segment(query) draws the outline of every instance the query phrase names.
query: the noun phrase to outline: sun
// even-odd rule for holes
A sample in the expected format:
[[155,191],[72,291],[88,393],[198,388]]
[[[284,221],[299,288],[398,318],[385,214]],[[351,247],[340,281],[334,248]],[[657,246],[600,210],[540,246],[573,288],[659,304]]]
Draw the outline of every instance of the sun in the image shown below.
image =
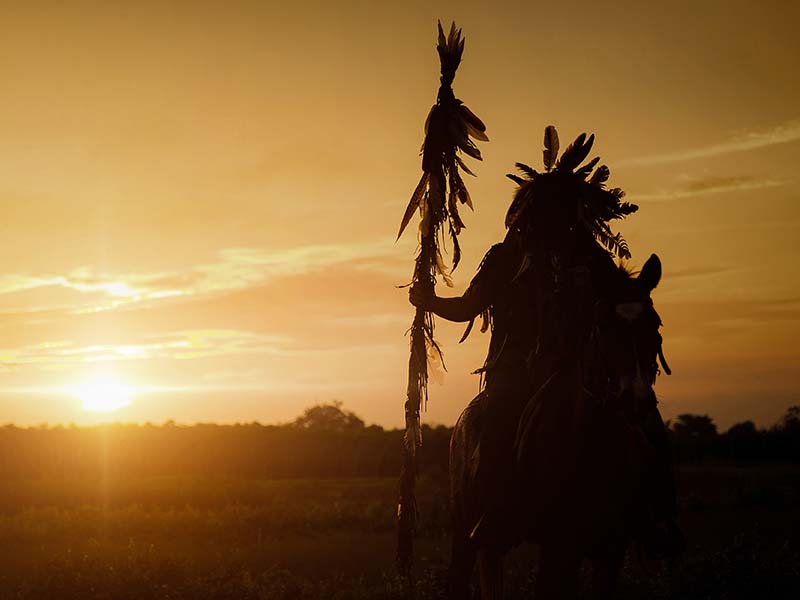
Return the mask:
[[113,378],[107,377],[98,377],[71,387],[71,394],[81,400],[83,409],[96,412],[112,412],[126,406],[130,405],[135,392],[134,388]]

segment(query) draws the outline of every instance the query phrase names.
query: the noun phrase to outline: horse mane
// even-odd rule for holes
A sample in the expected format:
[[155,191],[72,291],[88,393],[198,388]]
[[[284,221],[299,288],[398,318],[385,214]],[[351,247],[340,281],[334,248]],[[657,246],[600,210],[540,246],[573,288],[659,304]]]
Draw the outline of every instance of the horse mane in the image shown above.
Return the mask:
[[617,268],[630,279],[634,278],[639,274],[639,270],[634,267],[629,260],[621,259],[617,262]]

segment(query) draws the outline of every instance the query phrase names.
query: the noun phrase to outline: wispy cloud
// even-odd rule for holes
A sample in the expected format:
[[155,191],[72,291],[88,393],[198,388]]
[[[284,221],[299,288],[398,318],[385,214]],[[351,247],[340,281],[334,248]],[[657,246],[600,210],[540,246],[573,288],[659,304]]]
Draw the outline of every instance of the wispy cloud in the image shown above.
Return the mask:
[[194,293],[210,292],[245,288],[266,283],[276,278],[300,275],[337,265],[352,263],[362,266],[367,259],[375,270],[380,269],[383,260],[387,259],[393,251],[393,247],[384,240],[351,244],[309,245],[277,250],[253,248],[230,248],[220,251],[220,260],[214,263],[198,266],[193,269],[196,278],[193,288]]
[[333,317],[332,320],[335,324],[341,326],[368,327],[394,326],[408,323],[409,319],[408,313],[376,313],[377,314],[339,316]]
[[382,354],[396,350],[396,346],[379,343],[322,344],[318,343],[300,344],[294,338],[287,335],[271,334],[235,329],[200,329],[147,335],[132,340],[98,343],[78,343],[71,341],[60,341],[25,345],[13,348],[0,348],[0,369],[11,370],[28,365],[44,368],[60,368],[68,366],[125,361],[162,360],[187,360],[236,355],[264,355],[288,358],[320,358],[331,355],[340,356],[344,354]]
[[669,277],[671,280],[713,276],[728,273],[732,270],[731,268],[713,267],[693,267],[684,269],[674,270],[669,272]]
[[629,158],[618,162],[618,166],[649,166],[696,159],[713,157],[737,152],[753,150],[774,145],[795,142],[800,140],[800,120],[793,120],[768,129],[753,130],[739,134],[726,141],[708,146],[655,155]]
[[[80,313],[105,311],[136,304],[178,300],[183,298],[219,294],[267,284],[276,279],[301,275],[341,265],[352,265],[355,270],[397,272],[397,261],[391,257],[397,250],[387,238],[377,241],[346,244],[310,245],[275,250],[262,248],[237,247],[221,249],[215,261],[192,266],[180,271],[145,273],[101,273],[85,267],[63,274],[34,275],[14,273],[0,276],[0,296],[13,295],[14,306],[4,312],[36,312],[57,310],[65,312]],[[22,296],[25,292],[29,295],[48,288],[62,289],[62,294],[72,292],[68,303],[58,299],[58,294],[48,294],[45,299],[34,303]]]
[[650,193],[640,194],[629,194],[634,201],[659,202],[689,198],[705,195],[753,190],[783,186],[788,182],[771,179],[762,179],[745,176],[740,177],[714,177],[694,182],[679,190],[662,190]]
[[19,295],[53,288],[68,292],[75,292],[80,300],[60,303],[50,302],[44,305],[21,302],[22,306],[15,306],[12,312],[37,312],[53,310],[61,310],[69,312],[78,312],[108,309],[136,302],[169,298],[184,295],[186,291],[170,285],[171,279],[162,274],[141,274],[107,275],[95,273],[86,267],[61,275],[30,275],[15,273],[0,276],[0,295]]
[[26,365],[82,364],[99,362],[156,359],[168,359],[181,360],[238,354],[264,353],[279,354],[290,345],[292,340],[283,336],[276,336],[238,330],[222,330],[206,329],[145,336],[137,341],[115,344],[103,344],[81,345],[64,341],[30,345],[12,349],[0,350],[0,362],[17,366]]

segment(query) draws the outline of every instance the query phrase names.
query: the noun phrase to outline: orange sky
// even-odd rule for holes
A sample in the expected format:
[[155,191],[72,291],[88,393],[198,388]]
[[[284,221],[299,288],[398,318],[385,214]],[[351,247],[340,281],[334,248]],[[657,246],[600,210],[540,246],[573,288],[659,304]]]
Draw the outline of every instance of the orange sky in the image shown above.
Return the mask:
[[[110,416],[124,421],[287,421],[311,403],[339,399],[370,423],[401,425],[410,313],[405,291],[394,288],[410,279],[415,243],[413,228],[395,245],[398,222],[419,175],[422,125],[439,83],[434,24],[455,18],[467,36],[466,54],[455,84],[456,93],[487,123],[490,139],[470,187],[477,212],[465,215],[464,260],[454,275],[457,294],[468,282],[485,250],[503,236],[502,219],[514,187],[503,175],[518,161],[540,165],[543,126],[555,123],[564,142],[585,130],[597,134],[595,149],[640,211],[621,227],[639,265],[654,251],[664,262],[664,278],[654,297],[664,321],[665,348],[675,375],[661,378],[657,387],[667,418],[682,412],[710,413],[724,427],[746,418],[767,426],[800,400],[798,236],[800,217],[796,154],[800,145],[800,90],[796,75],[800,7],[789,2],[643,3],[397,3],[139,2],[114,10],[105,3],[36,3],[0,8],[0,193],[4,253],[0,269],[0,422],[88,422],[107,417],[84,411],[70,387],[95,377],[136,387],[131,403]],[[479,384],[469,373],[482,363],[489,337],[476,334],[459,347],[460,326],[437,322],[449,372],[433,387],[425,421],[452,424]]]

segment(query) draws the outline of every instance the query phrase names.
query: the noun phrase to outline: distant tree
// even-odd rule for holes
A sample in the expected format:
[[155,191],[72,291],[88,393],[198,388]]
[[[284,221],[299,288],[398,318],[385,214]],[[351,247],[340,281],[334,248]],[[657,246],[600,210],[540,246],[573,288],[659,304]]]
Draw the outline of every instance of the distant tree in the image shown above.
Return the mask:
[[755,425],[752,421],[748,421],[737,423],[730,427],[726,433],[727,436],[734,439],[745,439],[755,437],[758,433]]
[[680,414],[677,418],[676,422],[672,424],[672,430],[677,436],[691,438],[698,440],[712,440],[718,435],[716,424],[714,424],[713,419],[707,415]]
[[341,401],[334,401],[327,404],[319,404],[306,409],[293,423],[294,427],[317,432],[350,432],[361,431],[365,429],[365,423],[354,412],[343,410]]
[[779,427],[787,432],[800,433],[800,405],[795,405],[789,407],[780,422]]
[[753,422],[749,420],[732,425],[724,435],[724,442],[721,446],[722,457],[735,462],[750,462],[762,459],[763,450],[761,440],[763,436],[758,430]]
[[771,429],[769,433],[773,443],[775,456],[779,461],[784,462],[800,463],[800,405],[795,405],[789,407],[784,415],[778,423]]
[[673,448],[677,457],[682,460],[701,461],[712,449],[718,437],[717,429],[712,418],[707,415],[680,414],[671,426],[671,434]]

